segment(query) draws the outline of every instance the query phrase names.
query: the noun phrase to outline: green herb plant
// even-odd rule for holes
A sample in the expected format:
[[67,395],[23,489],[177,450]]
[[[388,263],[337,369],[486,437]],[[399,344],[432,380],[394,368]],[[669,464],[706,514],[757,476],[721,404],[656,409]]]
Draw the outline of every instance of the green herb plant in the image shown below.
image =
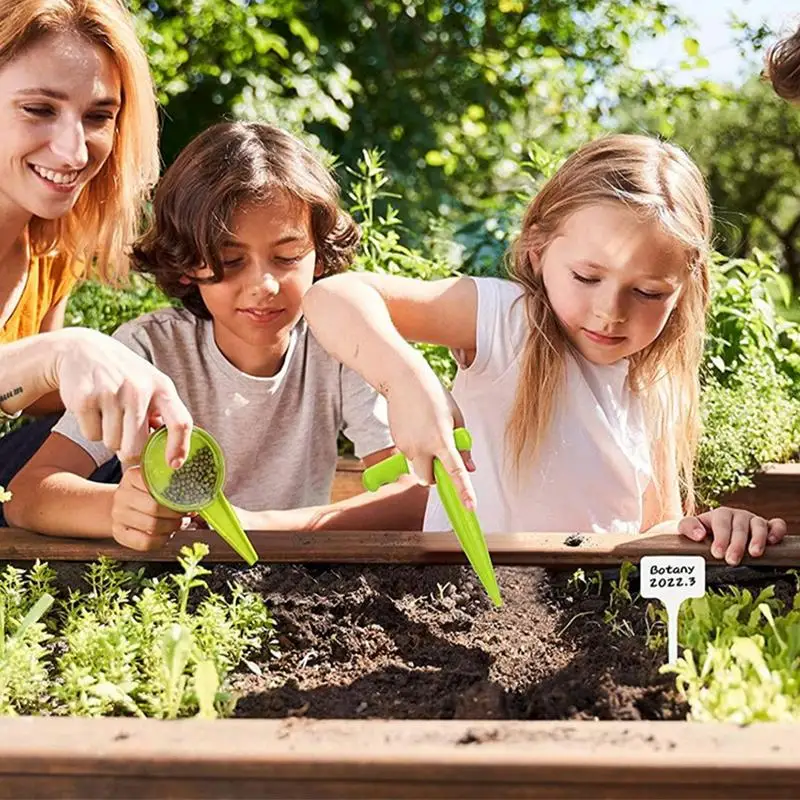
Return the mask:
[[621,565],[618,580],[611,580],[609,584],[611,589],[608,606],[604,612],[603,620],[611,629],[614,633],[630,636],[636,635],[629,621],[620,615],[623,611],[634,605],[639,596],[631,594],[630,587],[630,575],[636,568],[631,562],[625,562]]
[[[703,597],[686,599],[681,607],[679,621],[680,656],[675,664],[662,666],[661,672],[675,674],[676,688],[690,706],[689,719],[703,721],[718,721],[745,724],[758,721],[797,721],[800,717],[800,589],[797,585],[790,607],[775,596],[775,586],[769,586],[754,595],[750,590],[736,587],[707,591]],[[630,591],[629,579],[634,566],[627,563],[621,567],[619,580],[610,582],[611,591],[603,619],[613,635],[634,636],[634,626],[619,613],[639,605],[642,597]],[[652,650],[665,651],[666,611],[659,603],[648,603],[644,610],[644,644]],[[588,591],[584,575],[571,578],[570,585]],[[786,574],[798,583],[797,570]]]
[[89,566],[85,575],[88,591],[71,590],[64,598],[53,599],[54,573],[45,565],[37,564],[29,573],[7,566],[0,576],[0,713],[91,716],[124,715],[170,719],[191,715],[207,717],[230,716],[237,702],[229,687],[229,676],[247,657],[276,657],[278,653],[273,621],[261,598],[236,585],[229,586],[228,598],[209,591],[204,577],[210,573],[199,563],[209,550],[203,543],[183,548],[178,560],[182,571],[148,579],[140,572],[127,572],[105,557]]

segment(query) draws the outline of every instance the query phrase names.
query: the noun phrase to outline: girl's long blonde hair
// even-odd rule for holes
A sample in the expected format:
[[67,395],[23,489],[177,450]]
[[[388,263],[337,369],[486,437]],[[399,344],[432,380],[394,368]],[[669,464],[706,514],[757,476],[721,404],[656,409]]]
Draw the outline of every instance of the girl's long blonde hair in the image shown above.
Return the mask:
[[694,510],[693,465],[699,431],[699,376],[709,295],[709,258],[712,223],[710,201],[702,174],[684,151],[673,145],[643,135],[613,135],[591,142],[574,153],[540,191],[525,213],[521,233],[511,248],[508,266],[511,277],[523,287],[530,332],[523,352],[520,379],[507,430],[509,449],[517,469],[535,454],[549,426],[565,380],[565,356],[570,346],[545,294],[539,265],[541,256],[568,217],[585,206],[611,202],[622,203],[646,220],[656,220],[686,251],[687,280],[664,330],[650,346],[630,358],[629,382],[632,390],[642,395],[650,437],[656,490],[664,508],[670,463],[677,467],[686,514]]
[[109,51],[119,71],[122,89],[122,104],[117,121],[113,148],[102,168],[84,189],[71,211],[57,220],[32,219],[28,228],[33,254],[58,254],[84,269],[93,267],[95,275],[113,284],[126,276],[129,266],[127,249],[138,233],[145,200],[158,177],[159,170],[157,105],[146,56],[136,34],[132,18],[120,0],[0,0],[0,67],[10,62],[32,44],[51,34],[74,32]]

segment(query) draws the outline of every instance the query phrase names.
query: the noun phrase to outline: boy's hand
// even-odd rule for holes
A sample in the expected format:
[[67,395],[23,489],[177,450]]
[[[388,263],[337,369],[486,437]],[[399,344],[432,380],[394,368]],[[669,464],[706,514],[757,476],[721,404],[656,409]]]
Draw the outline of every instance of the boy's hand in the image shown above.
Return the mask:
[[679,523],[678,533],[694,541],[702,541],[710,532],[713,537],[711,553],[714,558],[724,558],[727,564],[734,566],[739,564],[746,551],[752,557],[762,556],[766,545],[779,543],[787,534],[786,522],[779,518],[767,520],[746,510],[726,507],[720,507],[694,517],[686,517]]
[[174,532],[181,529],[183,515],[158,504],[151,496],[144,482],[140,467],[132,467],[126,470],[113,498],[111,513],[113,538],[122,545],[138,551],[150,551],[161,547]]

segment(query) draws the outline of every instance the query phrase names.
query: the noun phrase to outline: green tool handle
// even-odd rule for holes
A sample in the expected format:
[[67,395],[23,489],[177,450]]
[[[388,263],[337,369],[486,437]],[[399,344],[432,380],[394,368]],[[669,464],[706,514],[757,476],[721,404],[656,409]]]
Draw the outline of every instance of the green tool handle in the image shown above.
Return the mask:
[[[366,490],[372,492],[377,491],[380,487],[396,481],[400,476],[410,472],[408,461],[405,455],[401,453],[397,453],[382,461],[364,470],[362,477],[362,484]],[[468,431],[464,428],[456,428],[454,432],[455,443],[458,450],[462,451],[471,449],[472,440]],[[434,468],[441,463],[438,459],[434,459]],[[442,471],[446,474],[445,470],[441,467]]]

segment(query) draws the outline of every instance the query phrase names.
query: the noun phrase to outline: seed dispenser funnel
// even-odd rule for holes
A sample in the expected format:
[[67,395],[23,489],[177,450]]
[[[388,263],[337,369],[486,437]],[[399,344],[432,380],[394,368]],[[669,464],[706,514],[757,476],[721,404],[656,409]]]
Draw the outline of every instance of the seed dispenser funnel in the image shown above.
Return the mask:
[[145,482],[152,496],[162,505],[178,512],[196,512],[251,566],[259,559],[252,544],[243,530],[233,509],[222,491],[225,479],[225,463],[221,449],[216,441],[209,433],[198,427],[193,427],[187,460],[178,470],[172,469],[166,460],[167,428],[162,427],[152,433],[145,446],[142,457],[142,469]]
[[[475,513],[464,508],[452,480],[439,459],[434,459],[433,465],[435,479],[440,498],[452,527],[458,538],[462,548],[490,598],[496,606],[502,606],[502,600],[491,560],[483,533]],[[373,491],[409,472],[408,461],[403,453],[398,453],[364,470],[362,481],[366,490]],[[458,450],[467,450],[471,448],[472,441],[469,432],[463,428],[456,428],[453,433]]]

